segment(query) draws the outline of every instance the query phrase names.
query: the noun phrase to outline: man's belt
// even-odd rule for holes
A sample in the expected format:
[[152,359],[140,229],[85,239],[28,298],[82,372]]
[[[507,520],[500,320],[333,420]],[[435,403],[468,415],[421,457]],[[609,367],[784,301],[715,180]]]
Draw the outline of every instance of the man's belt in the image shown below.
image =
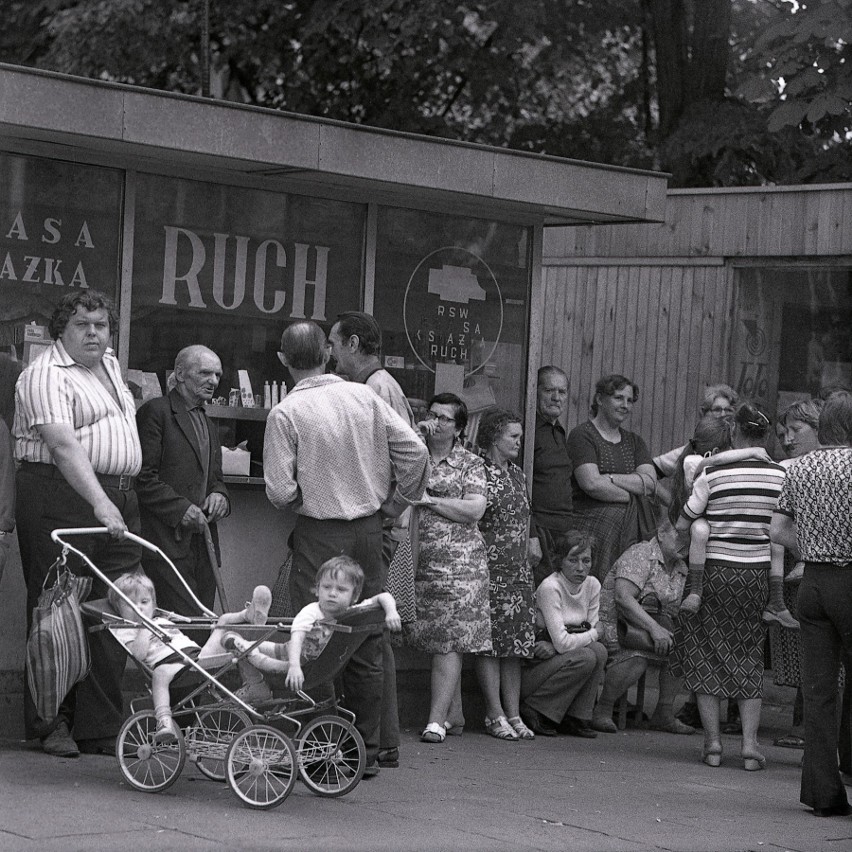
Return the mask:
[[[95,472],[96,478],[104,488],[110,488],[122,491],[129,491],[133,489],[135,484],[135,477],[129,474],[114,475]],[[22,470],[44,478],[66,480],[57,466],[46,463],[23,461]]]

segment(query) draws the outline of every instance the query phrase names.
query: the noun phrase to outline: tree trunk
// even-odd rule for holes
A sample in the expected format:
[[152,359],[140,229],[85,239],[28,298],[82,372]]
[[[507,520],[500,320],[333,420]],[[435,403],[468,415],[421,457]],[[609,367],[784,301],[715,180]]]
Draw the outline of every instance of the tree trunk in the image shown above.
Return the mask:
[[725,91],[731,21],[731,0],[648,0],[655,47],[660,140],[667,138],[675,129],[683,112],[693,103],[702,100],[724,98]]

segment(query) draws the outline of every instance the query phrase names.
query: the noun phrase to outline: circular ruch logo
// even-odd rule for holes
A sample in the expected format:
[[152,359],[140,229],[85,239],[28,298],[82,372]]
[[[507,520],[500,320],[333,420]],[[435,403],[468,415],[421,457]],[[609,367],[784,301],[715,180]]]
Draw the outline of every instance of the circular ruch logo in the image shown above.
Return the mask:
[[405,330],[411,349],[421,364],[434,373],[437,363],[463,365],[465,378],[476,373],[490,360],[500,339],[503,321],[503,300],[495,275],[483,259],[469,250],[458,247],[442,247],[427,254],[415,267],[406,286],[403,308]]

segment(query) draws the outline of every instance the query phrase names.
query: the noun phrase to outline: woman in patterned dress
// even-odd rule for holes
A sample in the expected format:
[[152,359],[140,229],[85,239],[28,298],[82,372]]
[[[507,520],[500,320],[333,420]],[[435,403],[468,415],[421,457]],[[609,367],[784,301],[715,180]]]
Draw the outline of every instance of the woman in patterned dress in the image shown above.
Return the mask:
[[463,653],[477,653],[491,650],[490,621],[487,560],[484,541],[477,525],[486,507],[486,484],[483,459],[463,448],[462,439],[468,416],[466,404],[453,393],[435,395],[429,402],[426,419],[419,424],[431,454],[432,468],[427,491],[417,510],[417,557],[415,567],[416,620],[405,627],[407,643],[413,648],[431,654],[431,697],[428,723],[421,735],[422,742],[443,743],[449,719],[461,726],[460,681]]
[[[638,386],[626,377],[619,375],[607,375],[597,382],[591,409],[591,419],[575,427],[568,436],[567,445],[573,466],[573,527],[590,533],[597,543],[591,575],[602,581],[618,557],[631,545],[653,535],[653,517],[650,511],[643,517],[641,499],[655,491],[656,473],[651,456],[642,438],[637,434],[622,428],[638,398]],[[640,518],[651,528],[640,528]]]
[[[710,526],[701,607],[696,614],[682,614],[675,642],[677,663],[683,674],[685,686],[695,692],[704,732],[703,762],[712,767],[721,765],[720,702],[725,695],[737,699],[742,723],[742,757],[745,770],[763,770],[766,758],[758,751],[757,731],[760,718],[763,678],[764,627],[761,619],[767,599],[770,558],[769,523],[786,474],[783,467],[771,462],[751,460],[709,467],[695,480],[693,491],[677,523],[678,530],[688,529],[690,522],[703,514]],[[751,404],[745,403],[736,409],[732,434],[733,448],[762,446],[771,427],[768,419]]]
[[530,558],[537,562],[540,557],[538,539],[530,536],[530,510],[524,473],[514,461],[519,453],[523,429],[520,417],[502,409],[494,409],[483,415],[478,432],[478,445],[484,456],[487,487],[487,507],[479,525],[486,544],[490,582],[490,606],[492,651],[476,657],[476,670],[486,703],[485,730],[494,737],[505,740],[532,739],[535,735],[520,718],[521,659],[532,658],[534,646],[535,599]]

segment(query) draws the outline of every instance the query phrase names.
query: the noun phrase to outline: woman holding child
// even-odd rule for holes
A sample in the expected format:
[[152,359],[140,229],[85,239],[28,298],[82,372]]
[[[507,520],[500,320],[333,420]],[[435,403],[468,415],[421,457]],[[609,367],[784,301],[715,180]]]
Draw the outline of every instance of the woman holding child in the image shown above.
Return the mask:
[[[764,769],[765,757],[758,751],[757,734],[761,707],[764,635],[762,616],[766,607],[770,561],[769,521],[784,479],[784,468],[772,462],[754,459],[710,466],[698,477],[676,526],[685,531],[692,521],[703,515],[710,526],[704,567],[690,562],[689,573],[690,592],[700,595],[698,612],[681,616],[676,652],[686,687],[695,692],[705,736],[703,759],[708,766],[721,765],[720,700],[727,695],[738,700],[743,732],[741,756],[745,770]],[[743,403],[737,408],[732,426],[732,444],[735,449],[762,447],[770,428],[769,420],[750,403]],[[771,585],[770,607],[776,608],[781,595],[780,576]]]
[[405,626],[407,643],[413,648],[431,654],[431,697],[428,723],[421,735],[422,742],[442,743],[447,733],[460,731],[464,723],[461,712],[460,683],[463,653],[480,653],[492,649],[489,607],[488,572],[485,544],[477,525],[486,508],[486,482],[483,459],[463,448],[462,440],[468,417],[466,404],[455,394],[441,393],[429,400],[426,419],[418,424],[431,454],[432,466],[426,494],[417,509],[416,524],[412,521],[412,534],[417,536],[415,574],[416,620]]
[[483,414],[478,433],[478,443],[484,459],[487,489],[487,506],[479,526],[485,540],[488,557],[492,651],[476,656],[476,670],[486,703],[485,729],[492,736],[505,740],[532,739],[535,735],[520,718],[521,660],[532,657],[535,640],[534,630],[535,608],[533,577],[530,558],[537,562],[541,556],[537,538],[530,538],[530,509],[524,473],[514,461],[519,453],[523,431],[521,417],[501,409],[495,409]]

